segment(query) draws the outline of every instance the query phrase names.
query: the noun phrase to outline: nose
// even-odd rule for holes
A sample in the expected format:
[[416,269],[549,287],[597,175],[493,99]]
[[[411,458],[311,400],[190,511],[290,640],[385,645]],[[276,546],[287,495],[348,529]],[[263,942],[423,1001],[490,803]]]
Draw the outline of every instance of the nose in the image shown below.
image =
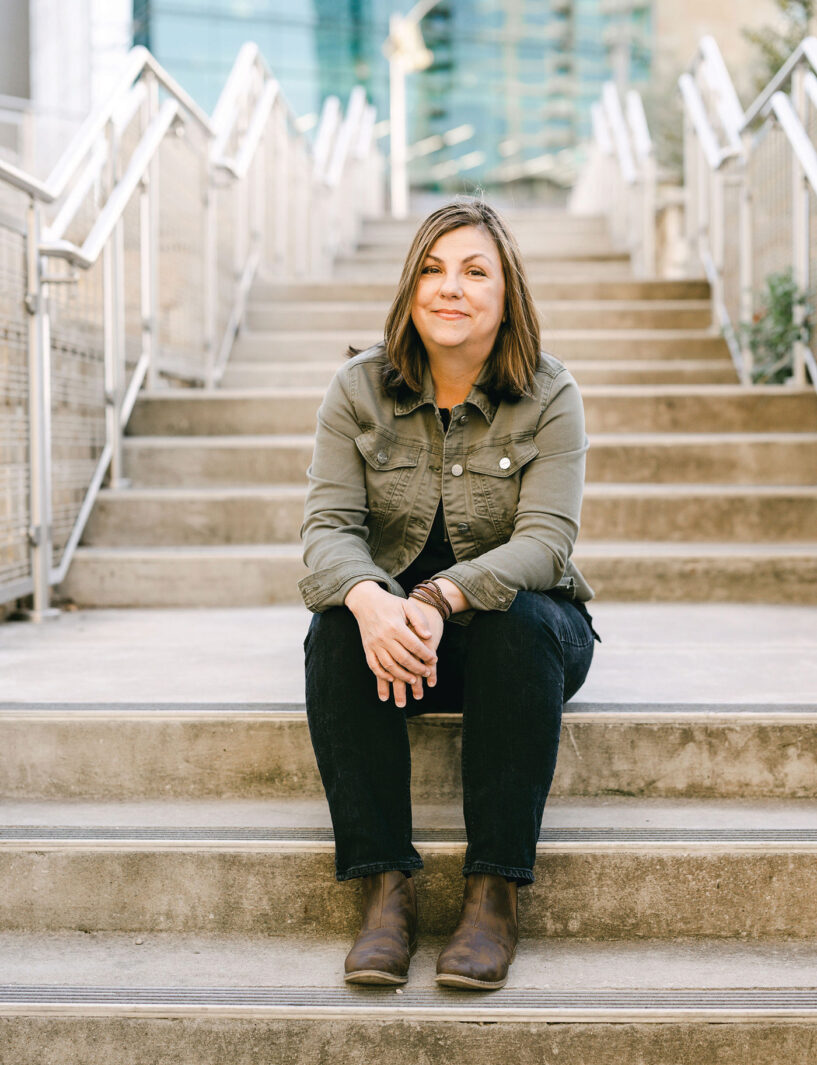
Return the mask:
[[459,298],[462,294],[462,290],[458,274],[450,272],[445,272],[442,278],[440,288],[440,294],[443,296],[449,296],[453,298]]

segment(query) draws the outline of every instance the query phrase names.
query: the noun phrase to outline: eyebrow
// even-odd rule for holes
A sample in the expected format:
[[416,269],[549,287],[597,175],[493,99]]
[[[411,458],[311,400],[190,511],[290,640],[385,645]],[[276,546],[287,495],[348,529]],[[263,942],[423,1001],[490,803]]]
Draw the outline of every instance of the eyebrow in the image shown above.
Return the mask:
[[[468,262],[478,257],[485,258],[487,262],[492,261],[483,253],[473,253],[462,260],[463,263]],[[430,253],[427,253],[426,257],[434,260],[437,262],[442,262],[443,260],[436,256]]]

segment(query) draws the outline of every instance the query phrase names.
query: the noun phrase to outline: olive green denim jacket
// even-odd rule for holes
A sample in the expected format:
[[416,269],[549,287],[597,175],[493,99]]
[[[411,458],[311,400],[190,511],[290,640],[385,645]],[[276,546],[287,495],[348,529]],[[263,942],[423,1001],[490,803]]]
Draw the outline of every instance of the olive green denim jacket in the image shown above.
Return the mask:
[[433,576],[448,578],[462,590],[472,609],[453,615],[451,620],[466,625],[478,610],[508,610],[518,590],[558,590],[568,597],[588,602],[595,594],[570,558],[579,529],[588,439],[585,432],[584,410],[578,384],[562,362],[543,351],[535,377],[534,397],[495,404],[481,388],[485,367],[463,403],[453,408],[448,432],[444,432],[429,366],[425,365],[422,394],[391,398],[380,384],[387,359],[383,342],[348,360],[334,376],[318,412],[316,437],[302,527],[303,559],[311,572],[298,583],[306,606],[315,613],[343,603],[350,588],[364,579],[376,580],[397,596],[406,597],[396,577],[418,556],[428,536],[441,497],[455,565]]

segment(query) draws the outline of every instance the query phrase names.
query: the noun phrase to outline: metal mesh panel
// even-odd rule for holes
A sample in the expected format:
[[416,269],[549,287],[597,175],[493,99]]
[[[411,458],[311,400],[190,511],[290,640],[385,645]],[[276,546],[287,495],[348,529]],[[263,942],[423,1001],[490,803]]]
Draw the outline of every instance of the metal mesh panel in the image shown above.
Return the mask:
[[27,534],[30,521],[29,429],[28,398],[27,314],[24,307],[26,268],[25,239],[22,234],[7,227],[0,220],[0,589],[31,577],[30,556]]
[[[58,566],[105,443],[103,290],[103,269],[101,260],[88,271],[80,271],[74,284],[49,285],[47,304],[51,328],[51,395],[53,563]],[[49,272],[52,276],[67,275],[68,269],[65,263],[50,261]]]
[[769,119],[754,140],[748,166],[753,196],[752,225],[752,250],[754,287],[753,300],[753,313],[759,309],[767,278],[770,274],[782,271],[792,266],[792,179],[793,153],[787,137],[776,121]]
[[205,277],[204,231],[202,212],[205,190],[205,171],[203,162],[207,152],[197,131],[189,124],[183,137],[166,137],[159,150],[159,201],[159,308],[158,312],[159,366],[171,373],[196,374],[202,372],[205,312],[204,303]]

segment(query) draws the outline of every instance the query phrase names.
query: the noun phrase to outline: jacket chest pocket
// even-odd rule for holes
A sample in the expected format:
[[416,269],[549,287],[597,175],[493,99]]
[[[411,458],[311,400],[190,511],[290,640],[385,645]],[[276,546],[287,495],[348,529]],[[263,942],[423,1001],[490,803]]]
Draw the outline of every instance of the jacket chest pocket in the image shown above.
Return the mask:
[[512,530],[518,505],[521,481],[525,466],[540,453],[531,437],[523,439],[487,444],[471,452],[466,460],[466,468],[469,472],[475,512],[492,520],[496,532],[501,536],[507,536]]
[[399,506],[412,479],[420,458],[422,448],[390,437],[381,430],[373,429],[355,438],[355,443],[365,462],[365,473],[368,508],[375,515],[384,516]]

